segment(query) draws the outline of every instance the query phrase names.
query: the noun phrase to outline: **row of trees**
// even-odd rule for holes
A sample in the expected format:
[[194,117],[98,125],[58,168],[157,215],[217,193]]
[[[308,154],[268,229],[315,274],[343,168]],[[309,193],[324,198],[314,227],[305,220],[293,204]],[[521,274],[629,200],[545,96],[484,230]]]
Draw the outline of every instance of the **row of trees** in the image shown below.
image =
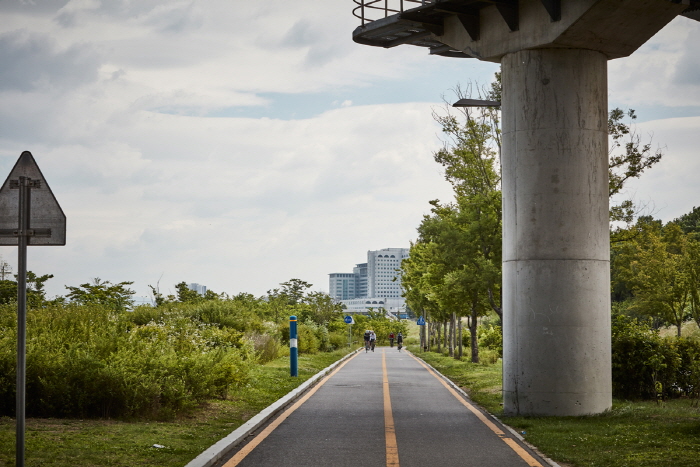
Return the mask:
[[[189,290],[183,281],[175,286],[178,295],[166,297],[155,296],[155,304],[134,306],[131,282],[114,283],[99,279],[77,286],[69,286],[67,295],[50,300],[45,299],[44,284],[51,276],[29,274],[32,294],[27,317],[27,382],[28,414],[32,416],[61,417],[130,417],[135,416],[168,417],[213,398],[226,398],[231,390],[249,383],[254,366],[288,354],[289,334],[288,316],[298,316],[298,346],[301,354],[335,350],[348,345],[348,337],[341,307],[326,294],[310,291],[312,285],[299,279],[290,279],[260,298],[246,293],[231,296],[211,292],[204,295]],[[1,284],[6,293],[0,306],[0,415],[14,415],[16,343],[16,282],[6,279]],[[360,325],[379,329],[387,323],[385,317],[359,317]]]
[[[501,293],[501,273],[502,217],[500,172],[501,135],[498,111],[492,108],[466,108],[455,115],[446,104],[444,110],[433,115],[442,128],[445,145],[434,154],[434,160],[444,168],[446,180],[453,186],[454,202],[430,201],[431,211],[419,224],[417,241],[411,245],[410,258],[403,261],[401,269],[404,295],[410,308],[427,319],[429,332],[427,346],[445,347],[451,356],[462,357],[462,317],[467,317],[472,362],[479,362],[479,354],[477,322],[480,317],[493,313],[502,320]],[[650,142],[644,142],[634,128],[635,112],[613,109],[609,114],[608,126],[612,144],[609,155],[609,196],[614,199],[619,198],[627,181],[636,178],[659,161],[663,155],[661,149],[653,150]],[[624,238],[635,219],[636,207],[632,201],[626,199],[612,205],[610,212],[611,225],[617,238]],[[499,101],[501,96],[500,73],[489,88],[470,87],[456,90],[457,98],[473,97]]]
[[651,321],[654,328],[665,326],[675,326],[679,337],[684,323],[692,319],[700,328],[700,208],[694,208],[692,212],[666,224],[649,216],[640,217],[635,224],[617,231],[611,249],[611,270],[614,311]]

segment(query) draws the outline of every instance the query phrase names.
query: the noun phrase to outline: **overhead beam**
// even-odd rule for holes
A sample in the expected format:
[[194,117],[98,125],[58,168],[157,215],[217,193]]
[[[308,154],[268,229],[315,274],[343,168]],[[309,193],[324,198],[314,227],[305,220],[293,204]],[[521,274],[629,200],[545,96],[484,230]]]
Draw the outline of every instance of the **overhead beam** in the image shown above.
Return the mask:
[[512,32],[519,30],[519,11],[518,0],[510,2],[502,2],[496,3],[496,7],[506,23],[509,28]]
[[466,30],[472,40],[479,40],[480,36],[480,14],[478,9],[459,5],[447,5],[439,4],[435,9],[436,12],[447,13],[456,15],[459,20]]
[[550,17],[553,22],[561,20],[561,0],[541,0],[548,13]]

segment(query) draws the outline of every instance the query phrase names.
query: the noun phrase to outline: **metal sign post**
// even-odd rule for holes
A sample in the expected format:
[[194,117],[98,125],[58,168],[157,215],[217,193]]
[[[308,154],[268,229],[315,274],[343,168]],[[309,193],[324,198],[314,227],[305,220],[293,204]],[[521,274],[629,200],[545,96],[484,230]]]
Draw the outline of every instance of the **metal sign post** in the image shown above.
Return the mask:
[[26,305],[27,245],[65,245],[66,233],[66,218],[39,169],[31,153],[24,151],[0,189],[0,245],[18,245],[18,278],[17,282],[18,298],[16,410],[16,467],[24,467],[25,442],[26,372]]
[[297,316],[290,316],[290,376],[294,377],[298,377],[298,351],[297,328]]
[[352,324],[354,324],[354,320],[351,316],[347,315],[346,317],[345,315],[344,322],[349,325],[348,326],[348,347],[352,347]]

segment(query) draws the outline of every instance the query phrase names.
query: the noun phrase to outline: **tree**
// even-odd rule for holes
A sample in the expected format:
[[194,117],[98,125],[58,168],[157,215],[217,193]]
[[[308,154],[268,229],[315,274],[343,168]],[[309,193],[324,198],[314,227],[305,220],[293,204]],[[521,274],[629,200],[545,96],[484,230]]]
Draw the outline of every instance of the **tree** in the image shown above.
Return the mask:
[[282,286],[281,293],[287,297],[288,304],[293,305],[304,302],[305,291],[313,286],[311,284],[300,279],[294,278],[280,284]]
[[667,324],[676,326],[679,337],[682,325],[688,318],[687,309],[690,302],[692,289],[689,267],[688,238],[677,224],[673,223],[662,226],[660,221],[654,221],[647,218],[641,218],[638,222],[637,234],[629,240],[616,259],[617,276],[615,281],[623,281],[632,292],[629,309],[633,313],[653,319],[656,326]]
[[[28,307],[35,307],[43,306],[46,302],[45,292],[44,287],[47,280],[54,277],[52,274],[38,276],[31,271],[27,271],[26,281],[27,287],[27,293],[26,297]],[[14,281],[5,279],[0,281],[0,303],[11,303],[17,301],[17,280]],[[16,274],[14,279],[17,279]]]
[[678,218],[672,221],[680,226],[684,233],[692,235],[693,238],[700,240],[700,207],[694,207],[690,213],[685,214]]
[[201,300],[204,298],[196,291],[190,289],[185,281],[180,282],[175,285],[177,296],[177,300],[184,303],[189,302],[196,302]]
[[323,292],[310,292],[305,299],[306,304],[309,306],[311,320],[320,325],[325,325],[335,318],[338,318],[342,312],[343,306],[329,295]]
[[[608,131],[611,142],[609,149],[609,197],[612,198],[621,193],[625,185],[630,179],[638,178],[648,169],[660,161],[664,154],[662,147],[652,151],[651,137],[648,142],[642,143],[641,137],[634,126],[634,122],[637,117],[634,109],[623,110],[618,107],[609,111],[608,126]],[[610,223],[622,222],[630,226],[639,210],[631,199],[626,199],[610,207]],[[623,241],[626,230],[618,227],[612,231],[613,241]],[[629,118],[628,122],[622,121],[625,117]]]
[[77,287],[71,286],[65,286],[69,291],[66,297],[72,302],[82,305],[98,304],[106,306],[117,311],[124,310],[133,306],[133,296],[136,292],[128,288],[134,282],[122,282],[114,284],[109,281],[103,281],[99,278],[94,278],[92,283],[85,283]]

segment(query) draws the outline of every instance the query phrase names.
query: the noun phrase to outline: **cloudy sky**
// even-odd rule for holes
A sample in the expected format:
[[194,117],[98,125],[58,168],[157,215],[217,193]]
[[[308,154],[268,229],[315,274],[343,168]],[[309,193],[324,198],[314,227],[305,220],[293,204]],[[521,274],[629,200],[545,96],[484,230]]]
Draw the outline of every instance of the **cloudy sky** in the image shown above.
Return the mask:
[[[441,144],[431,113],[458,83],[488,83],[497,69],[495,64],[428,56],[426,49],[408,46],[387,50],[358,45],[350,37],[357,24],[351,0],[184,0],[0,0],[0,176],[6,176],[24,149],[32,152],[68,218],[67,246],[29,248],[29,268],[40,274],[53,273],[48,295],[65,295],[64,285],[77,285],[98,277],[114,282],[133,281],[138,296],[149,296],[149,283],[171,294],[177,281],[198,282],[217,292],[262,294],[291,277],[313,282],[315,290],[328,290],[328,272],[350,272],[353,265],[366,259],[366,250],[407,246],[431,198],[449,199],[450,191],[431,155]],[[609,65],[610,105],[637,109],[640,133],[666,149],[663,161],[630,189],[629,195],[649,205],[655,216],[668,221],[700,205],[698,137],[700,124],[700,23],[679,17],[630,58],[613,61]],[[16,268],[16,248],[1,247],[1,256]]]

